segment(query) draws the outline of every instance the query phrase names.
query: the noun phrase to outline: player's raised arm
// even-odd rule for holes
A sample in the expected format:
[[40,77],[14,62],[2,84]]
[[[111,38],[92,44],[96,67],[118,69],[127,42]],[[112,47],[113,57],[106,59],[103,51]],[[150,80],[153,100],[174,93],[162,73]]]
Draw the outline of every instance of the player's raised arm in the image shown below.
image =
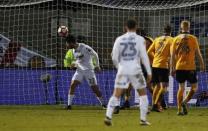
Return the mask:
[[119,42],[118,38],[117,38],[114,44],[112,52],[112,58],[113,64],[114,64],[116,68],[118,68],[119,58],[119,51],[118,46]]
[[204,62],[200,49],[197,39],[196,38],[197,43],[196,41],[197,44],[196,55],[198,57],[200,65],[200,71],[205,71],[205,67]]

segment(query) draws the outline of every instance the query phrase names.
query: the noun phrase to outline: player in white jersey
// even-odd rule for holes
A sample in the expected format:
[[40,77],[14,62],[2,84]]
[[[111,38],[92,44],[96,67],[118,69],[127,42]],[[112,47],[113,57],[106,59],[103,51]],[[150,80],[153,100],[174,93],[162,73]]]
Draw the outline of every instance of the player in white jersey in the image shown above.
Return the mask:
[[[100,103],[103,107],[104,108],[106,107],[103,101],[101,92],[99,90],[97,83],[97,81],[94,70],[96,71],[100,71],[99,60],[97,53],[89,46],[83,43],[77,43],[75,36],[69,35],[66,38],[66,42],[67,48],[71,49],[75,49],[73,50],[73,54],[74,56],[76,61],[75,62],[71,64],[71,68],[76,68],[76,71],[72,79],[70,86],[68,97],[67,109],[71,110],[72,101],[74,96],[75,88],[85,79],[88,83],[93,91],[96,95]],[[95,58],[95,66],[93,66],[92,59],[93,58]]]
[[151,123],[147,122],[146,117],[148,109],[148,99],[146,93],[146,82],[142,72],[140,60],[143,63],[146,69],[147,73],[147,81],[149,82],[151,79],[151,70],[148,56],[147,55],[144,38],[136,34],[136,32],[137,24],[135,20],[128,20],[125,26],[126,30],[127,28],[127,33],[117,38],[114,44],[113,50],[112,53],[112,60],[118,71],[116,76],[113,95],[111,97],[108,103],[106,114],[106,119],[105,117],[104,123],[109,126],[112,125],[112,116],[115,106],[119,105],[119,99],[124,89],[127,89],[129,84],[131,84],[138,92],[140,96],[140,124],[143,125],[151,125],[149,124]]

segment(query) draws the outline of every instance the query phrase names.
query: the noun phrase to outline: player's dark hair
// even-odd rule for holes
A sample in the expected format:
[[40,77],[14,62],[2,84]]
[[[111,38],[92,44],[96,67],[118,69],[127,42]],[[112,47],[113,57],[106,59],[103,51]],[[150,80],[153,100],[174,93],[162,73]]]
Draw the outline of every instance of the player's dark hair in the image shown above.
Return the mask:
[[164,33],[167,34],[171,34],[172,27],[171,29],[171,27],[168,23],[164,28]]
[[72,35],[68,35],[66,38],[66,42],[69,44],[76,44],[76,37],[75,37]]
[[136,28],[137,24],[136,20],[133,19],[129,19],[126,23],[125,25],[129,28],[127,29],[131,29],[129,30]]

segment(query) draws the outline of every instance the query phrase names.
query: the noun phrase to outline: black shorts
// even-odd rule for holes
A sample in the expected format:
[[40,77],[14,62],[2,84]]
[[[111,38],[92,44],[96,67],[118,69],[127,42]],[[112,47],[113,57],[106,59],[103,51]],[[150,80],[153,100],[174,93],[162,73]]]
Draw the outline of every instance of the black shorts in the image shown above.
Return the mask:
[[152,83],[157,83],[164,82],[168,83],[169,81],[169,70],[167,69],[161,68],[157,68],[153,67],[152,70]]
[[192,84],[197,83],[198,79],[197,81],[197,74],[195,70],[176,70],[176,79],[178,82],[179,83],[184,83],[186,81],[190,82]]

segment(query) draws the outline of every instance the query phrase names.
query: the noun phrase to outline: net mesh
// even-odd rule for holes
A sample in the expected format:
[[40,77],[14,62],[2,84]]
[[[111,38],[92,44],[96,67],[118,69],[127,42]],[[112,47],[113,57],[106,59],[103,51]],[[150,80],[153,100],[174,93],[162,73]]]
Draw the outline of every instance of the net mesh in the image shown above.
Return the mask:
[[[111,60],[111,52],[113,43],[117,36],[123,34],[123,26],[125,21],[129,18],[134,18],[139,22],[139,26],[145,31],[148,36],[155,38],[162,34],[162,29],[165,24],[170,23],[173,28],[172,36],[176,36],[180,32],[179,25],[182,20],[186,19],[191,21],[191,33],[197,36],[200,42],[201,49],[206,66],[208,69],[208,47],[207,43],[208,39],[208,0],[168,0],[164,1],[160,0],[14,0],[0,0],[0,32],[1,36],[0,59],[1,66],[0,73],[1,78],[0,85],[0,104],[23,104],[66,103],[67,99],[69,84],[74,72],[64,67],[64,58],[67,51],[64,39],[57,36],[57,29],[59,25],[65,25],[69,27],[70,32],[92,47],[98,53],[103,71],[97,74],[98,83],[105,99],[107,101],[111,94],[113,89],[115,76],[115,70]],[[85,81],[76,91],[74,103],[79,104],[95,105],[99,103]],[[203,92],[208,90],[206,86],[207,78],[207,73],[199,73],[199,90],[195,98]],[[171,88],[168,96],[169,104],[176,105],[176,82],[170,82],[175,83]],[[207,101],[203,102],[207,105]],[[197,69],[199,68],[197,64]]]
[[117,8],[124,9],[128,9],[133,10],[131,9],[142,10],[148,10],[165,9],[177,8],[193,6],[202,4],[208,2],[207,0],[172,0],[168,0],[164,1],[160,0],[68,0],[66,1],[71,1],[75,2],[84,3],[88,4],[101,6],[104,7]]
[[46,2],[52,1],[54,0],[14,0],[16,1],[10,0],[3,0],[1,1],[0,2],[0,7],[11,7],[22,6],[31,5],[38,4]]

